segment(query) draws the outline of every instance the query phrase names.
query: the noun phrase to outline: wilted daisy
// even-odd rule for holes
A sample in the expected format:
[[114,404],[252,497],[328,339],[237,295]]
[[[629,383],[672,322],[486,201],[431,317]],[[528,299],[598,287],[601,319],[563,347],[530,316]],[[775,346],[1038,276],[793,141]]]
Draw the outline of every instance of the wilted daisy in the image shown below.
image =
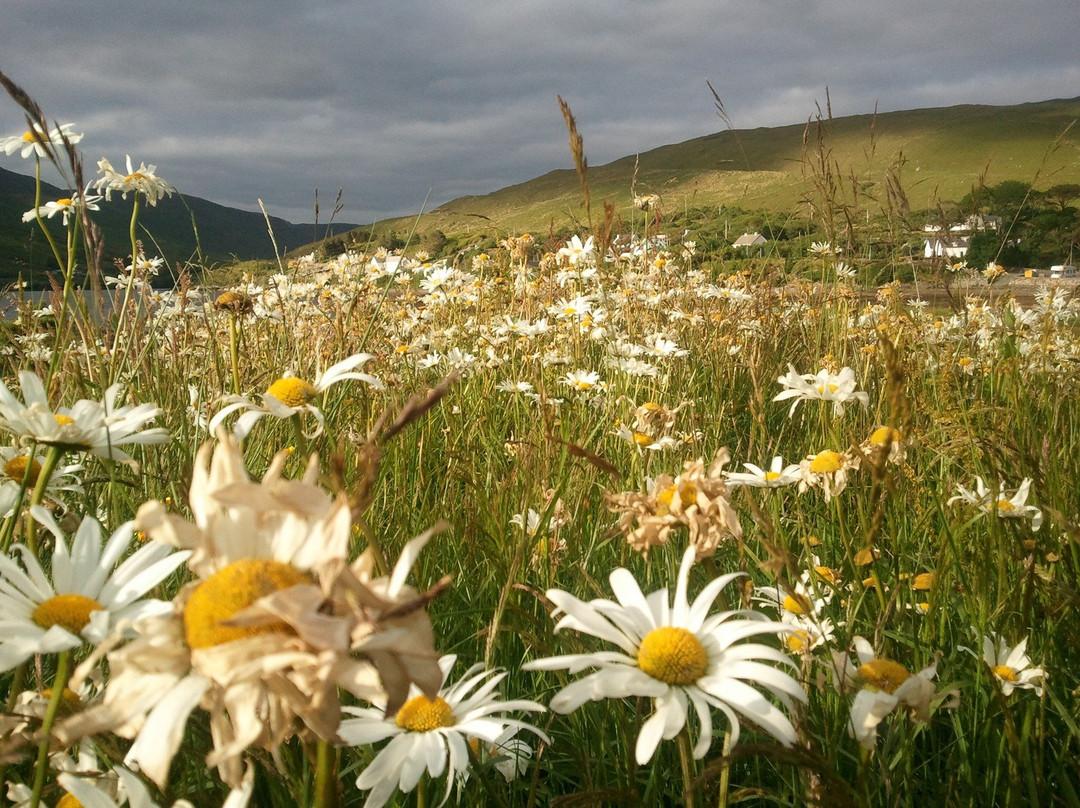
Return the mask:
[[[982,639],[982,658],[1001,688],[1002,694],[1007,697],[1016,689],[1032,689],[1040,698],[1043,693],[1043,683],[1045,675],[1043,669],[1031,667],[1033,662],[1026,654],[1027,637],[1023,639],[1014,648],[1010,648],[1003,637],[998,636],[996,644],[991,637],[985,635]],[[977,656],[971,649],[961,646],[960,649]]]
[[789,412],[789,417],[793,414],[799,402],[805,400],[833,401],[833,417],[842,417],[845,412],[844,404],[854,400],[860,402],[864,408],[868,406],[869,397],[867,393],[856,390],[857,385],[853,369],[844,366],[838,374],[832,374],[826,369],[822,369],[816,374],[797,374],[793,366],[789,366],[789,373],[778,378],[778,382],[786,389],[773,398],[773,402],[791,398],[795,399]]
[[171,437],[164,428],[144,428],[162,413],[155,404],[118,405],[122,388],[120,384],[110,385],[101,401],[82,399],[69,408],[51,409],[42,381],[32,372],[20,371],[19,375],[24,401],[19,401],[4,384],[0,381],[0,429],[5,429],[24,441],[56,447],[70,451],[87,451],[100,457],[134,464],[133,458],[118,447],[130,444],[155,444],[168,441]]
[[730,472],[726,474],[728,487],[744,486],[774,488],[784,487],[799,482],[802,478],[802,472],[799,464],[784,465],[783,456],[775,456],[772,461],[768,472],[753,464],[743,463],[746,473]]
[[996,493],[987,488],[982,478],[977,475],[975,489],[971,491],[961,485],[957,485],[958,493],[948,500],[948,505],[958,502],[964,502],[977,508],[984,513],[992,513],[1002,518],[1029,519],[1033,532],[1040,529],[1043,519],[1043,514],[1039,508],[1026,504],[1032,482],[1032,478],[1024,478],[1019,488],[1010,495],[1004,482],[1000,483]]
[[392,705],[402,704],[411,681],[430,693],[437,691],[440,676],[423,601],[404,582],[430,532],[408,543],[389,578],[372,578],[370,553],[349,564],[352,513],[345,494],[333,499],[315,484],[319,470],[314,456],[302,480],[282,479],[287,453],[278,453],[260,483],[249,481],[237,443],[224,433],[221,443],[200,448],[191,482],[189,502],[194,522],[183,519],[158,501],[142,505],[135,524],[155,542],[190,550],[188,565],[197,578],[178,592],[168,616],[135,624],[138,638],[108,655],[111,675],[101,704],[68,718],[56,732],[65,741],[106,730],[134,740],[125,758],[163,788],[192,710],[199,706],[208,713],[215,746],[207,760],[234,789],[243,785],[243,752],[254,745],[272,751],[300,732],[325,742],[333,741],[340,716],[339,687],[362,699],[384,698]]
[[821,488],[827,502],[833,497],[840,494],[846,486],[849,470],[858,469],[858,462],[848,454],[829,450],[825,450],[816,454],[808,456],[800,464],[802,479],[799,484],[799,492],[803,493],[810,488]]
[[[40,459],[40,453],[35,454],[32,449],[22,449],[10,447],[0,447],[0,500],[0,517],[5,517],[13,513],[21,497],[28,497],[38,484],[41,475],[44,470]],[[63,493],[82,494],[83,490],[76,475],[85,468],[80,464],[56,465],[45,484],[44,497],[52,502],[64,504]]]
[[33,155],[37,158],[48,157],[53,147],[62,146],[65,139],[71,144],[76,144],[82,139],[84,135],[72,131],[74,124],[63,124],[46,132],[39,124],[34,123],[31,128],[21,135],[11,136],[0,140],[0,150],[9,156],[19,150],[21,158],[26,158]]
[[98,163],[98,171],[102,176],[94,182],[95,189],[104,190],[106,200],[111,201],[111,193],[117,190],[120,194],[125,200],[129,192],[141,193],[151,206],[155,206],[162,197],[173,193],[175,189],[156,175],[156,166],[140,163],[138,169],[134,168],[129,154],[126,159],[127,174],[121,174],[115,170],[109,161],[103,157]]
[[147,544],[121,562],[135,535],[130,521],[120,526],[103,545],[101,524],[89,517],[82,520],[70,548],[57,524],[45,509],[35,505],[31,514],[52,533],[56,541],[50,563],[51,581],[34,554],[20,544],[15,547],[23,564],[21,568],[12,556],[0,556],[0,611],[4,629],[0,647],[0,670],[10,670],[33,655],[55,653],[88,643],[101,643],[120,620],[135,620],[166,613],[172,608],[170,603],[143,597],[182,564],[191,553],[176,553],[168,546]]
[[868,439],[860,445],[861,451],[876,464],[880,463],[883,459],[893,463],[902,463],[906,457],[906,447],[901,431],[893,427],[883,426],[874,430]]
[[485,670],[482,664],[473,665],[455,684],[447,684],[447,678],[456,660],[455,654],[440,658],[439,665],[443,673],[443,685],[433,700],[414,687],[407,702],[389,716],[381,700],[373,700],[374,707],[343,707],[344,712],[355,717],[342,720],[337,734],[344,744],[352,746],[367,745],[390,739],[356,780],[359,790],[371,790],[364,805],[380,808],[397,789],[407,794],[416,787],[425,772],[433,779],[446,775],[446,791],[440,805],[450,796],[455,776],[465,772],[469,765],[469,743],[477,740],[490,744],[501,743],[503,754],[511,752],[510,740],[519,730],[529,730],[547,743],[547,736],[529,723],[504,715],[510,712],[536,712],[545,710],[541,704],[527,700],[499,701],[494,689],[506,676],[505,672]]
[[648,493],[628,492],[605,495],[608,510],[621,514],[619,524],[630,546],[647,556],[650,548],[667,542],[672,530],[680,526],[688,527],[690,543],[700,558],[711,557],[725,539],[742,537],[742,533],[737,514],[728,500],[723,470],[730,457],[726,449],[721,449],[716,454],[707,469],[702,458],[684,463],[684,471],[675,478],[665,474],[648,481]]
[[688,600],[688,577],[696,553],[689,546],[682,557],[673,603],[664,588],[645,596],[629,570],[618,568],[610,575],[610,583],[618,602],[602,599],[585,602],[557,588],[546,592],[561,617],[554,630],[570,629],[599,638],[618,646],[619,650],[559,656],[530,662],[524,668],[534,670],[568,670],[571,674],[592,668],[599,669],[563,688],[550,702],[552,711],[567,714],[587,702],[608,698],[651,697],[655,710],[640,731],[636,745],[636,761],[643,765],[651,759],[661,739],[671,740],[685,727],[690,703],[694,708],[700,729],[692,755],[700,760],[707,752],[713,737],[711,707],[720,710],[729,721],[732,745],[739,740],[739,713],[788,746],[797,740],[794,728],[786,714],[762,696],[761,689],[788,704],[790,699],[807,700],[801,685],[788,674],[767,663],[795,666],[784,653],[770,646],[738,642],[753,635],[785,633],[789,628],[748,609],[708,614],[719,592],[743,573],[727,574],[710,582],[691,604]]
[[232,413],[241,411],[232,431],[240,441],[247,435],[258,420],[269,414],[281,419],[287,419],[305,412],[309,413],[316,419],[317,427],[312,431],[303,433],[308,439],[321,435],[325,425],[323,413],[313,402],[315,398],[336,383],[347,380],[360,380],[377,389],[383,389],[384,385],[377,377],[356,370],[373,357],[361,352],[335,364],[316,376],[313,383],[293,375],[287,375],[274,381],[261,397],[262,405],[246,397],[235,395],[227,396],[220,400],[226,404],[210,421],[209,428],[212,433]]
[[857,738],[864,749],[873,749],[876,742],[878,724],[898,706],[902,705],[910,708],[915,719],[922,722],[928,721],[937,690],[932,680],[936,674],[937,660],[913,675],[901,664],[885,657],[878,657],[869,642],[862,637],[856,636],[853,642],[858,661],[857,665],[845,654],[835,654],[833,668],[834,682],[840,692],[858,690],[851,707],[849,732]]

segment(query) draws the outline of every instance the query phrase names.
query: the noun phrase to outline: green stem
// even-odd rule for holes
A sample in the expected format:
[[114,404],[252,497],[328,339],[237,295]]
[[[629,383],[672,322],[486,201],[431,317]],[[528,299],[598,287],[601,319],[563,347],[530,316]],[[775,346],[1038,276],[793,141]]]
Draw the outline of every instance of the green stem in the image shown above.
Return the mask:
[[303,430],[303,426],[300,414],[296,412],[289,418],[293,426],[296,444],[295,449],[304,463],[306,463],[309,453],[308,440]]
[[131,269],[124,293],[123,302],[118,317],[110,354],[111,370],[109,379],[110,383],[115,380],[118,374],[116,355],[121,337],[122,327],[125,321],[137,268],[138,249],[137,236],[137,223],[140,205],[140,192],[135,192],[134,197],[133,208],[129,228],[129,234],[131,245]]
[[234,394],[238,396],[241,395],[240,384],[237,318],[235,314],[230,313],[229,318],[230,352],[232,375]]
[[[49,480],[57,466],[63,450],[56,446],[50,446],[40,469],[35,487],[29,503],[30,508],[41,503],[46,492]],[[36,526],[28,508],[26,516],[26,543],[29,550],[36,555],[37,549]]]
[[38,808],[48,769],[48,754],[50,742],[50,735],[67,682],[70,667],[72,651],[69,649],[62,652],[59,657],[50,698],[43,721],[41,732],[42,739],[39,745],[33,786],[29,808]]
[[683,785],[683,805],[687,808],[695,808],[696,802],[693,786],[695,774],[688,727],[684,726],[676,738]]
[[319,740],[317,745],[316,758],[316,765],[313,808],[331,808],[337,804],[336,788],[337,756],[336,750],[329,741]]

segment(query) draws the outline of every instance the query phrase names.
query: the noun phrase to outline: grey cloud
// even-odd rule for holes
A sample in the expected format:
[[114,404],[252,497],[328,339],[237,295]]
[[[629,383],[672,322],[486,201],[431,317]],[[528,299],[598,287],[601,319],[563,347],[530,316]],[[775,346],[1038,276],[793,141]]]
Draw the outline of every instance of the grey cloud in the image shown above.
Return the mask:
[[[575,112],[593,165],[721,129],[705,81],[711,79],[736,127],[799,123],[812,116],[828,85],[836,115],[961,103],[1012,103],[1076,94],[1080,63],[1075,46],[1080,28],[1074,0],[1022,0],[1002,5],[973,0],[901,0],[887,4],[856,0],[559,0],[367,0],[288,0],[144,0],[135,7],[123,0],[76,4],[47,0],[5,0],[3,70],[41,102],[50,116],[83,127],[88,168],[103,154],[116,164],[127,153],[151,163],[183,191],[252,210],[262,197],[275,215],[310,220],[313,188],[328,196],[346,187],[346,220],[415,212],[431,188],[433,205],[465,193],[483,193],[570,164],[565,131],[554,97],[560,92]],[[21,127],[21,114],[12,104],[0,105],[0,132]]]

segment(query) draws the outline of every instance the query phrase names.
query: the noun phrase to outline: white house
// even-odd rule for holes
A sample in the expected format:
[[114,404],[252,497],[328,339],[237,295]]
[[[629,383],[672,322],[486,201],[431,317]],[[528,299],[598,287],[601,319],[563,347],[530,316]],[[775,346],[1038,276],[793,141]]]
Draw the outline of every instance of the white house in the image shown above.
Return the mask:
[[946,257],[953,258],[964,258],[968,250],[968,241],[967,237],[946,239],[938,238],[926,240],[924,247],[924,258]]
[[756,232],[754,233],[744,233],[731,245],[736,248],[743,247],[748,250],[753,247],[765,245],[768,241],[760,234]]

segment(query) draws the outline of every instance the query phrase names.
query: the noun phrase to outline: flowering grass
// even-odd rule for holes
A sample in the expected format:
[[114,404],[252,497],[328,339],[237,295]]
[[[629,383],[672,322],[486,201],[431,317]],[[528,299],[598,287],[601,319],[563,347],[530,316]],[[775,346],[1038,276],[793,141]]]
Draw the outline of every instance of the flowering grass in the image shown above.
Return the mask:
[[[56,804],[76,775],[120,805],[139,766],[158,803],[338,805],[391,804],[594,805],[1079,805],[1080,529],[1077,305],[1060,289],[1042,288],[1031,305],[974,294],[953,311],[934,311],[891,287],[859,289],[823,244],[808,258],[826,281],[782,284],[767,258],[733,274],[683,245],[635,242],[618,255],[585,233],[547,253],[525,236],[509,238],[501,251],[445,261],[357,252],[290,263],[279,273],[212,292],[190,282],[164,293],[147,283],[153,268],[133,239],[131,264],[114,273],[118,309],[102,323],[91,319],[64,282],[74,264],[61,254],[52,311],[22,310],[1,361],[6,387],[21,379],[24,401],[8,395],[0,428],[28,458],[7,460],[0,618],[8,711],[1,726],[5,784],[26,804]],[[193,555],[154,557],[153,616],[132,624],[83,606],[20,667],[9,621],[36,622],[5,600],[51,572],[75,579],[82,564],[108,576],[101,553],[67,554],[64,531],[85,545],[98,529],[82,517],[98,519],[107,535],[132,519],[139,539]],[[72,128],[45,126],[31,111],[29,160],[75,155]],[[152,199],[169,187],[146,166],[122,176],[110,166],[95,187]],[[246,588],[227,604],[202,585],[236,579]],[[469,681],[439,695],[452,653]],[[195,631],[195,610],[211,611],[209,629]],[[65,244],[60,219],[37,220]]]

